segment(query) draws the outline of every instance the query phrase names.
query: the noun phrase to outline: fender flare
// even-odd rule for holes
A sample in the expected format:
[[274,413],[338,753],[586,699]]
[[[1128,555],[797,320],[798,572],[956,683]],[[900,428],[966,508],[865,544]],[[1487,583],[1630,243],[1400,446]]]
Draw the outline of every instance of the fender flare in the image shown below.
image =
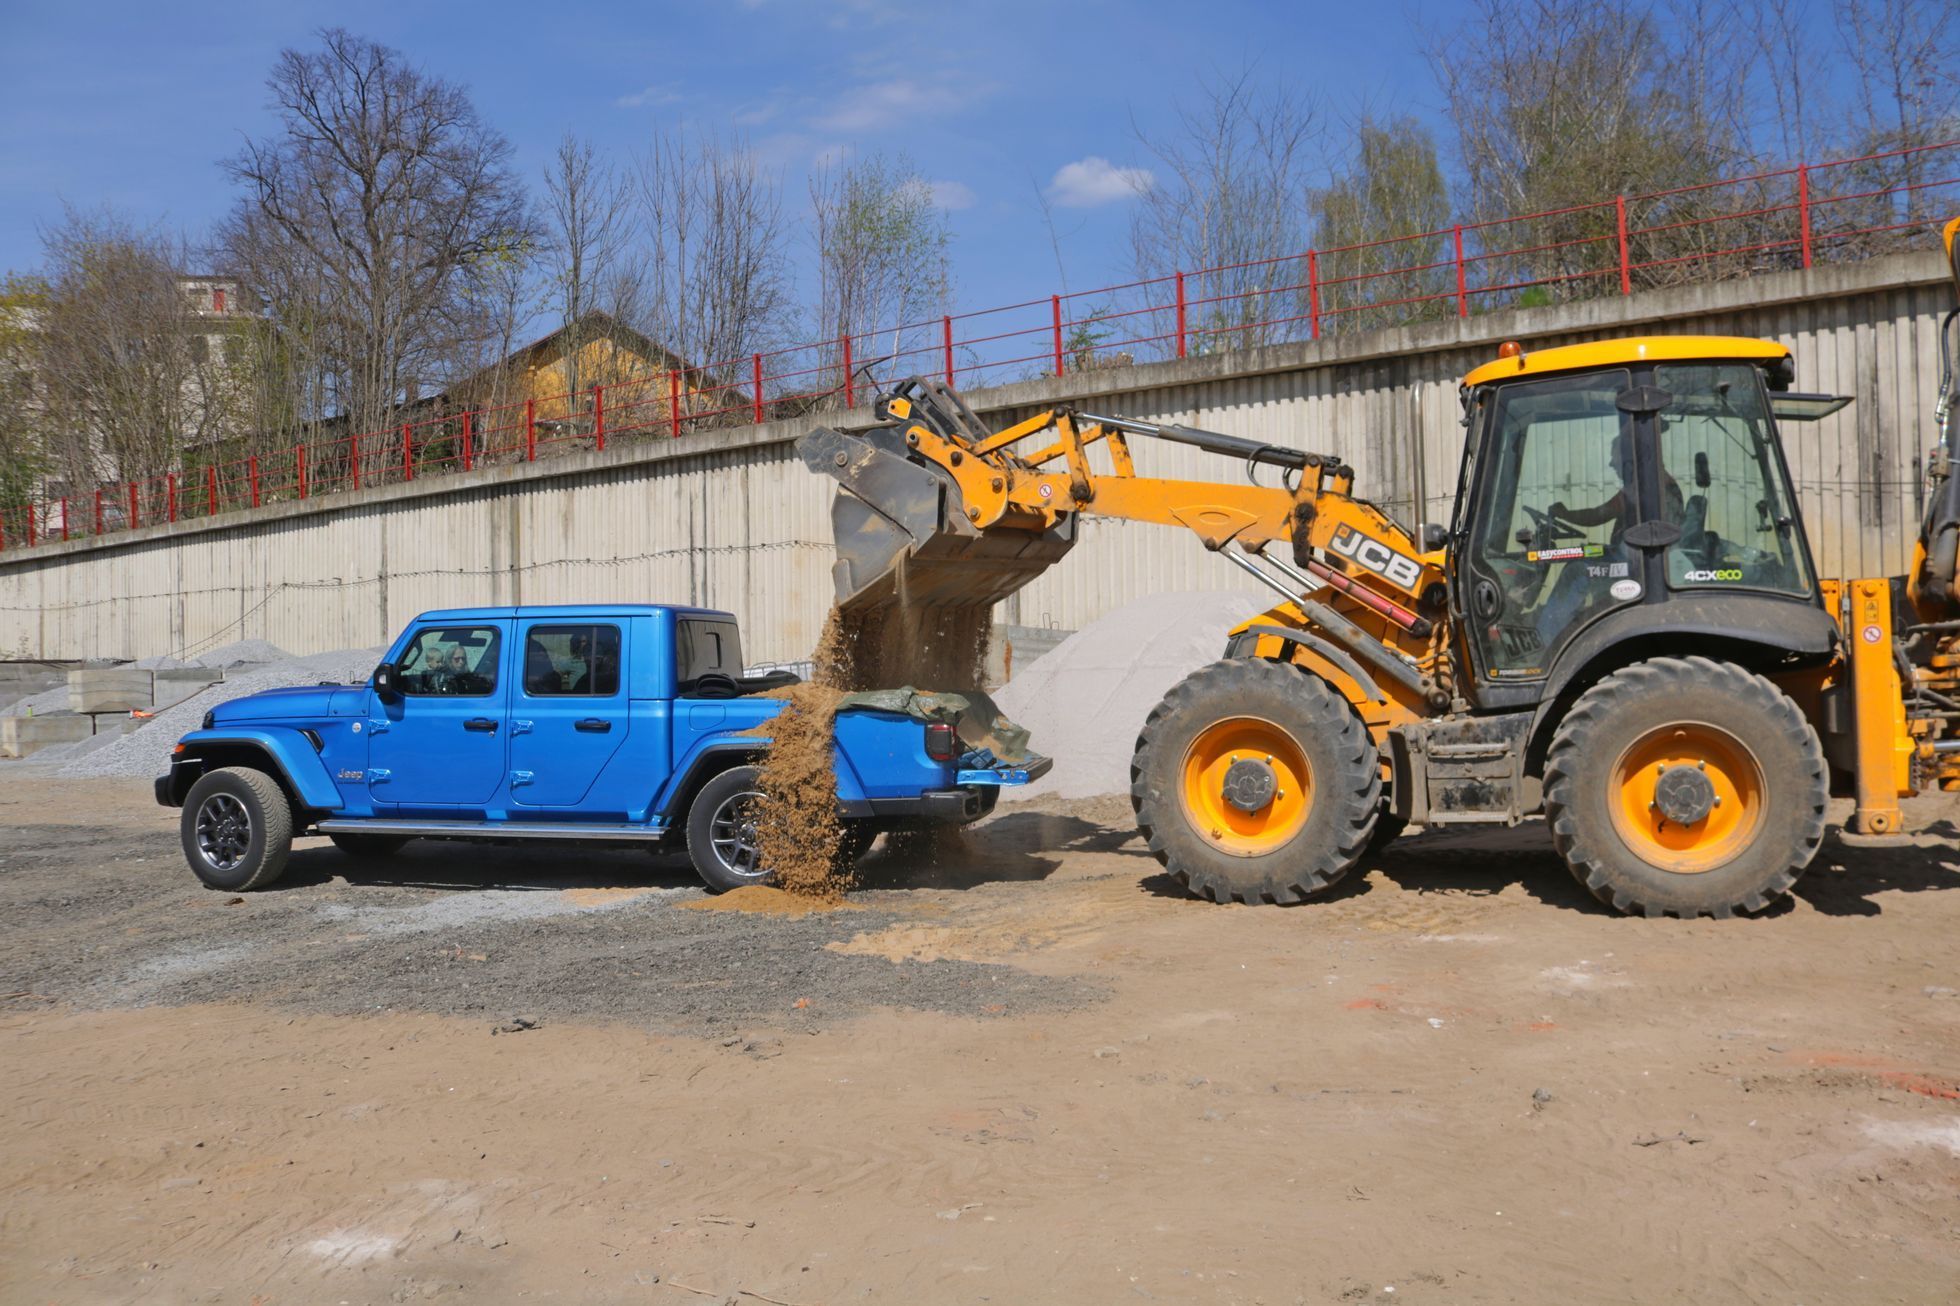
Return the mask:
[[1732,661],[1756,671],[1821,664],[1837,654],[1841,637],[1835,619],[1818,604],[1744,593],[1686,597],[1678,593],[1664,604],[1638,604],[1618,609],[1585,628],[1562,652],[1545,682],[1527,736],[1527,768],[1540,766],[1552,736],[1569,705],[1586,689],[1614,670],[1649,657],[1696,653]]
[[1376,681],[1350,656],[1327,639],[1306,630],[1270,624],[1254,624],[1241,631],[1240,635],[1269,636],[1300,645],[1313,651],[1351,679],[1366,694],[1369,701],[1378,703],[1388,701]]
[[[283,727],[228,727],[190,732],[180,742],[181,751],[173,756],[171,776],[175,787],[180,763],[186,760],[203,761],[213,750],[242,749],[259,754],[270,764],[266,769],[280,781],[298,806],[310,810],[337,811],[346,804],[315,748],[298,729]],[[180,804],[191,783],[186,781],[177,796]]]
[[770,742],[767,738],[750,737],[739,740],[726,740],[705,744],[695,750],[686,760],[684,769],[677,769],[653,804],[655,814],[668,818],[670,826],[678,826],[691,803],[695,793],[713,775],[760,758],[767,750]]

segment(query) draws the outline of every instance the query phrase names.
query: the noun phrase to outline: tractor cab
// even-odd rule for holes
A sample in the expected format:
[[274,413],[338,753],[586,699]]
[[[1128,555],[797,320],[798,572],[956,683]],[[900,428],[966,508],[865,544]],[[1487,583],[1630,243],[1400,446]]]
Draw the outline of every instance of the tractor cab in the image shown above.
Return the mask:
[[[1466,441],[1451,539],[1452,609],[1464,626],[1478,707],[1519,709],[1550,698],[1595,658],[1625,659],[1628,639],[1654,644],[1731,639],[1762,651],[1745,661],[1787,666],[1830,657],[1836,625],[1826,613],[1776,426],[1776,416],[1812,415],[1782,403],[1792,373],[1789,350],[1772,342],[1741,338],[1676,336],[1624,339],[1526,352],[1513,344],[1465,378]],[[1834,411],[1830,397],[1798,396],[1811,410]]]

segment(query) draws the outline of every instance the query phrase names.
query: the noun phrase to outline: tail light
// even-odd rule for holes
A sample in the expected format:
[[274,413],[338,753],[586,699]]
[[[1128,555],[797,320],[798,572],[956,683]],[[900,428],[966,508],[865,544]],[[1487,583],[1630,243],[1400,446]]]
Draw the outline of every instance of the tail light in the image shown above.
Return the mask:
[[951,762],[958,756],[958,740],[954,729],[951,725],[943,723],[929,723],[925,728],[926,753],[932,760],[940,762]]

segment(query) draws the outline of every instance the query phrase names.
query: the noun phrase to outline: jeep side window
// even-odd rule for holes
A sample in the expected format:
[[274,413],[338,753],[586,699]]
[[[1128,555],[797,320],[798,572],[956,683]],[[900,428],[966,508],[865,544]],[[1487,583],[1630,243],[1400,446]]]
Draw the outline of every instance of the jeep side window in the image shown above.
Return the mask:
[[403,693],[416,696],[487,696],[496,691],[501,634],[496,627],[462,627],[458,628],[430,628],[419,631],[400,660],[400,682]]
[[678,624],[676,656],[679,693],[683,696],[693,693],[702,676],[713,674],[739,681],[744,672],[737,623],[730,621],[699,619],[683,619]]
[[524,693],[536,697],[561,696],[610,697],[618,693],[621,657],[621,631],[616,625],[558,625],[531,627],[525,646]]

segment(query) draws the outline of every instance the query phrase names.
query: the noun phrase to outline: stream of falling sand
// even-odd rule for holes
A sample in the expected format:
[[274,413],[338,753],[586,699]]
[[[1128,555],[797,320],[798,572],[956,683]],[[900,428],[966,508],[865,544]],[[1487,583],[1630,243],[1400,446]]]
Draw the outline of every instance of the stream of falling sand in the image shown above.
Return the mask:
[[982,688],[991,624],[990,609],[925,609],[906,605],[851,611],[832,608],[814,654],[815,680],[783,691],[784,708],[767,726],[773,741],[759,771],[755,815],[761,864],[773,871],[778,885],[788,892],[827,899],[840,898],[854,883],[854,866],[842,853],[845,833],[837,802],[833,758],[834,719],[840,702],[849,692],[906,686],[953,692]]

